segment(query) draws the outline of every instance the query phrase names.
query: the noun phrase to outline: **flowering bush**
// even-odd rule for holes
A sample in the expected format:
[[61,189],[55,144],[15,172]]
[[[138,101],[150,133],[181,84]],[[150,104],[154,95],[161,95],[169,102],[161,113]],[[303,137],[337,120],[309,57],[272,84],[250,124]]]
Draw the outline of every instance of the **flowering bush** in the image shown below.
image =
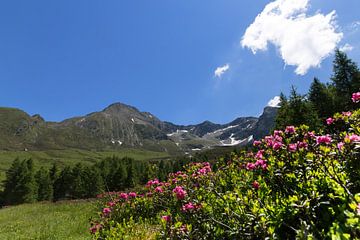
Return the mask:
[[[216,163],[217,171],[213,171],[209,163],[192,163],[186,166],[184,171],[170,174],[167,181],[161,182],[156,179],[149,181],[139,193],[106,193],[101,199],[102,206],[97,219],[92,222],[91,231],[95,239],[105,239],[115,232],[124,232],[127,223],[140,223],[145,222],[162,225],[157,239],[296,239],[355,239],[360,237],[360,162],[358,150],[360,146],[360,110],[356,111],[340,113],[326,120],[326,129],[319,133],[309,132],[308,127],[304,125],[298,127],[290,126],[283,131],[279,130],[259,141],[254,141],[254,150],[250,152],[243,152],[238,155],[232,155],[231,159],[223,159]],[[353,102],[359,101],[359,94],[353,96]]]

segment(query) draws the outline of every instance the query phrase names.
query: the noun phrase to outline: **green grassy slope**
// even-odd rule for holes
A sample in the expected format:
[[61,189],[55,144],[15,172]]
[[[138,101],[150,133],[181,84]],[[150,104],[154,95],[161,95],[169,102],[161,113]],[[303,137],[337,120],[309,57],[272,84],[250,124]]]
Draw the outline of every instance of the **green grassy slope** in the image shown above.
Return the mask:
[[42,239],[51,240],[62,240],[89,239],[90,235],[88,229],[88,220],[93,215],[96,210],[95,203],[90,201],[65,201],[67,202],[51,203],[44,203],[28,204],[0,209],[0,239],[5,240],[9,240],[34,239],[38,240]]

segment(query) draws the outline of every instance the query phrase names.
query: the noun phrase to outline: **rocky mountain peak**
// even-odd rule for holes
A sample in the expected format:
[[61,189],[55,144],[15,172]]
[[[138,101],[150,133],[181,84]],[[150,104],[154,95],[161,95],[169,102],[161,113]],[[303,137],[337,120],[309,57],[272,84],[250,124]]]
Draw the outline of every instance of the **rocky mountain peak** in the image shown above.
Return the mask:
[[114,113],[119,112],[124,112],[128,111],[135,112],[139,112],[139,110],[138,109],[134,107],[123,103],[117,102],[118,103],[114,103],[105,108],[103,111],[104,112],[110,113],[110,112]]

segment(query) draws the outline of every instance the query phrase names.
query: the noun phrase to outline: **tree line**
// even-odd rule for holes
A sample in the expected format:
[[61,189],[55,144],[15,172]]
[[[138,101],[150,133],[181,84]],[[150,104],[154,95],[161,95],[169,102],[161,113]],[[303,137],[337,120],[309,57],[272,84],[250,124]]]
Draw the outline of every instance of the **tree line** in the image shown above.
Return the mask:
[[6,178],[3,183],[4,190],[0,194],[0,205],[12,205],[24,203],[32,203],[38,201],[54,201],[70,199],[78,199],[91,198],[101,193],[111,191],[121,191],[133,188],[139,185],[143,185],[150,179],[157,178],[161,180],[165,180],[168,174],[175,171],[181,170],[184,165],[195,160],[187,158],[178,158],[167,160],[137,161],[131,158],[120,158],[113,156],[100,161],[90,166],[85,164],[79,163],[74,166],[67,166],[60,168],[56,163],[49,169],[42,167],[36,170],[33,159],[27,159],[23,160],[15,159],[6,173]]
[[360,91],[360,72],[356,63],[348,58],[347,54],[336,49],[333,64],[333,72],[329,82],[327,83],[323,83],[317,78],[314,79],[307,94],[303,95],[299,94],[294,87],[292,87],[289,98],[283,94],[280,95],[280,107],[276,119],[276,128],[281,129],[288,125],[293,125],[297,126],[302,124],[306,124],[313,130],[318,130],[324,125],[325,119],[332,116],[335,113],[345,111],[343,110],[350,111],[356,109],[356,105],[351,100],[352,93]]

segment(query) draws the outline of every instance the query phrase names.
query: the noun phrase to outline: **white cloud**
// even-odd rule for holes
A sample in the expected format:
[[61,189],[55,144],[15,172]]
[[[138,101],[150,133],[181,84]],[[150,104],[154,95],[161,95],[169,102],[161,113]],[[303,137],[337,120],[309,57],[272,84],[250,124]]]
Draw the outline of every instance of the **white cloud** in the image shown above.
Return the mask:
[[355,21],[351,23],[350,28],[353,30],[358,30],[358,29],[360,26],[360,21]]
[[343,52],[348,52],[352,51],[354,47],[351,45],[347,43],[346,44],[340,47],[339,50]]
[[274,44],[278,49],[285,64],[297,67],[295,73],[301,75],[306,74],[309,69],[313,67],[319,67],[321,62],[332,53],[344,35],[336,30],[336,25],[334,20],[336,16],[335,10],[326,15],[318,13],[312,16],[307,16],[307,11],[309,7],[309,0],[276,0],[266,5],[263,11],[259,14],[251,25],[247,29],[241,41],[241,45],[251,49],[254,54],[258,51],[265,51],[268,47],[268,43]]
[[217,68],[214,73],[215,77],[221,78],[221,77],[224,73],[230,69],[230,65],[228,64],[224,64],[226,65]]
[[268,102],[267,106],[274,107],[279,107],[280,101],[281,103],[280,96],[276,96]]

